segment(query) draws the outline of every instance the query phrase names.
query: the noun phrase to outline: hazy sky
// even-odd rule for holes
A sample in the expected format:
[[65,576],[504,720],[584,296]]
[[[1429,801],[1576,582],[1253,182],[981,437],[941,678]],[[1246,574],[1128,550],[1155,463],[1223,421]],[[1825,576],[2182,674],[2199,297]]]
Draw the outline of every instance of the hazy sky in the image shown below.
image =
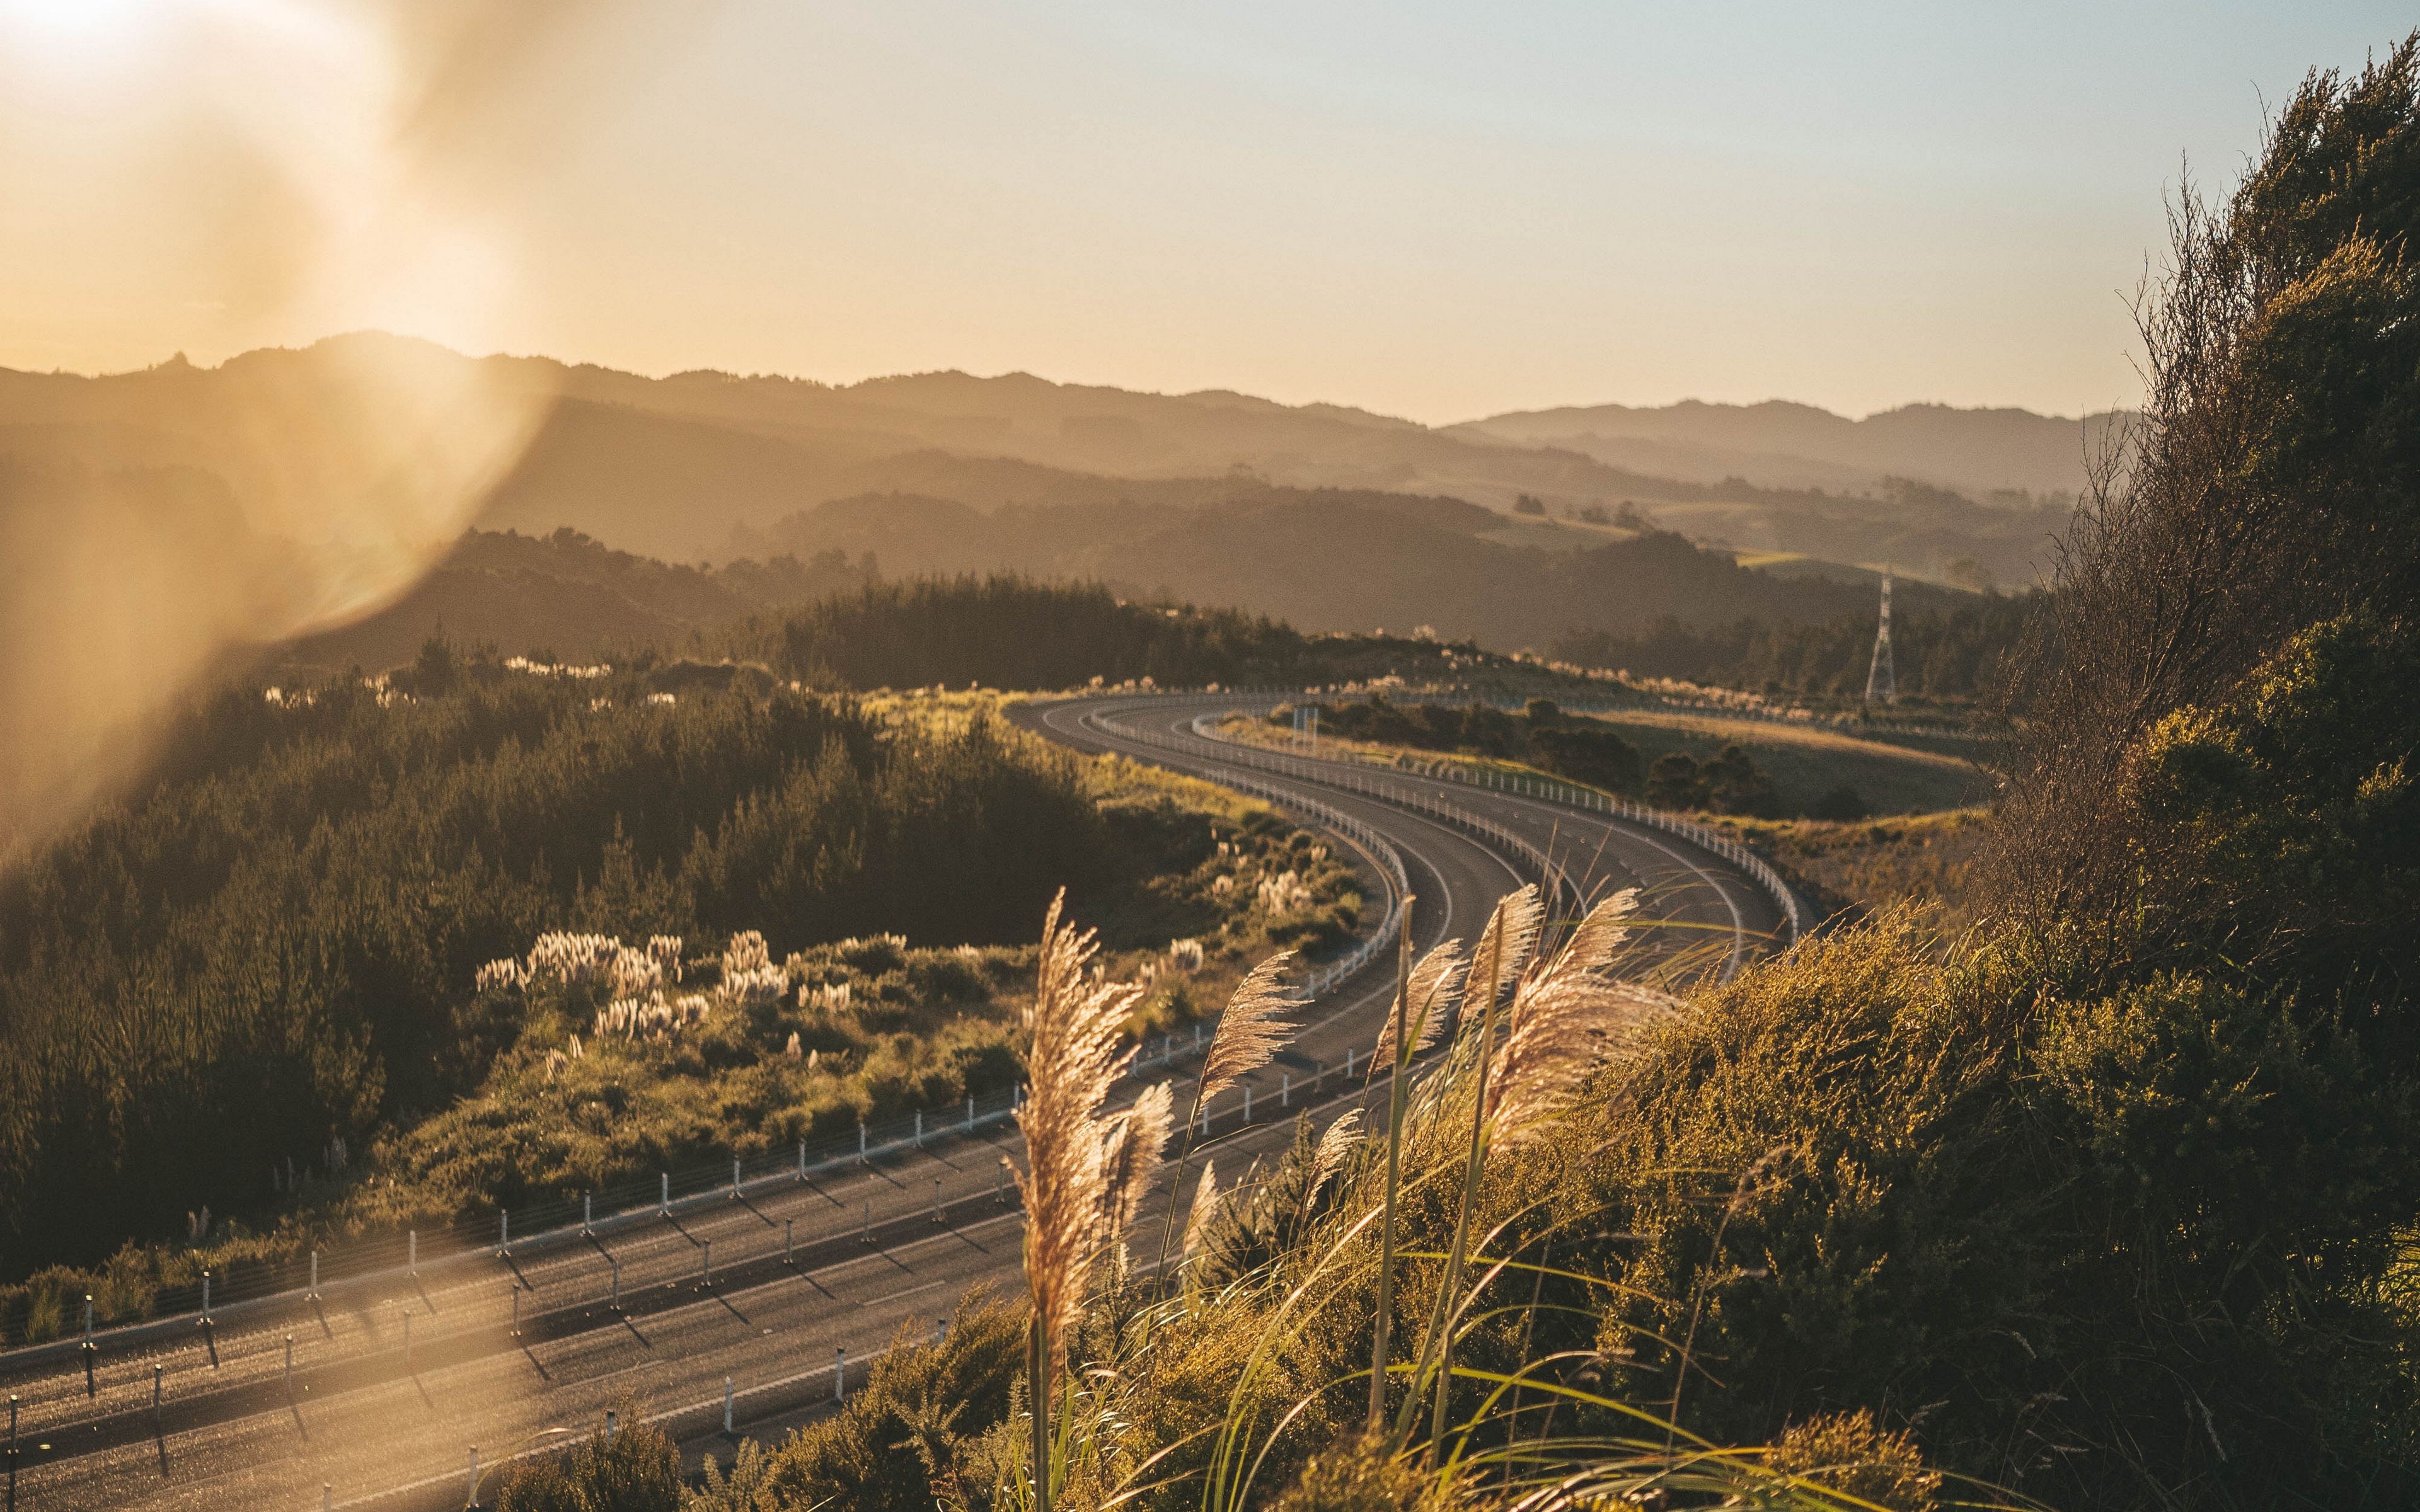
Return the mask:
[[1856,414],[1916,399],[2077,412],[2134,397],[2127,306],[2186,154],[2207,183],[2229,181],[2307,66],[2356,66],[2412,21],[2389,4],[2150,5],[1389,4],[734,0],[721,6],[394,0],[0,0],[0,366],[113,370],[380,325],[476,350],[540,352],[657,373],[706,366],[835,379],[946,367],[1156,389],[1233,388],[1290,401],[1334,400],[1434,421],[1560,403],[1798,398]]

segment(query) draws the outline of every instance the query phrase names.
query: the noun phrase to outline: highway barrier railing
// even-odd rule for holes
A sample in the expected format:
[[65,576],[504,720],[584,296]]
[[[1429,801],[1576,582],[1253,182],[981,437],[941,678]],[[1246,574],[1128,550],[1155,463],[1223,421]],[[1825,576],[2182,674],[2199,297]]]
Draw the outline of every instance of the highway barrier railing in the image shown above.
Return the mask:
[[[1725,859],[1751,877],[1774,901],[1785,918],[1789,942],[1793,944],[1808,928],[1804,903],[1776,871],[1751,848],[1712,827],[1677,813],[1654,809],[1607,793],[1550,779],[1527,777],[1483,768],[1473,771],[1452,763],[1419,763],[1411,769],[1427,778],[1601,813],[1682,838]],[[1275,756],[1274,761],[1306,768],[1293,775],[1315,775],[1315,768],[1356,770],[1358,764],[1303,757]],[[1211,717],[1204,716],[1192,722],[1196,734],[1236,750],[1269,755],[1259,748],[1204,730]]]
[[[1528,778],[1484,769],[1475,773],[1448,763],[1422,763],[1411,769],[1425,778],[1592,811],[1680,838],[1724,859],[1751,878],[1773,901],[1784,918],[1788,945],[1802,937],[1809,926],[1803,901],[1773,867],[1751,848],[1697,821],[1599,791],[1544,778]],[[1284,776],[1336,786],[1397,804],[1409,804],[1420,795],[1385,782],[1361,764],[1280,754],[1213,733],[1214,714],[1203,714],[1189,722],[1195,742],[1215,749],[1219,759]],[[1481,832],[1525,854],[1544,874],[1552,865],[1533,845],[1474,815],[1459,814]],[[1187,748],[1175,738],[1120,723],[1112,727],[1120,736],[1177,749]],[[1097,711],[1085,717],[1098,727],[1109,726]]]

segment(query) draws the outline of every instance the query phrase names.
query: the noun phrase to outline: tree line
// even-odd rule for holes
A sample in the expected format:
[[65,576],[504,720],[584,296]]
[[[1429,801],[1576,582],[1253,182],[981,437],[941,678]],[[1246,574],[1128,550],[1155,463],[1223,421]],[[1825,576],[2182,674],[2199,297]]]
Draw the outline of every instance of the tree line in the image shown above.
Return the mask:
[[734,652],[761,657],[788,676],[819,686],[861,688],[981,685],[993,687],[1046,690],[1147,679],[1168,687],[1294,678],[1311,659],[1306,638],[1280,622],[1231,610],[1161,608],[1122,600],[1099,583],[1042,583],[1011,574],[877,581],[829,597],[780,620],[752,620],[732,637]]

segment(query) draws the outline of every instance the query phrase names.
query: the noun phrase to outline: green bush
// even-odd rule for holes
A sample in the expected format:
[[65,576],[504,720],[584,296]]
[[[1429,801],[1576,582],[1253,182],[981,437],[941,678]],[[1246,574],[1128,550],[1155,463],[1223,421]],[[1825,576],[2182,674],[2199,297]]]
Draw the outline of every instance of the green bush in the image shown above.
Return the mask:
[[677,1451],[669,1438],[653,1427],[636,1426],[621,1429],[609,1444],[599,1436],[568,1452],[521,1462],[506,1470],[500,1477],[492,1505],[500,1512],[682,1512],[684,1490]]
[[982,1440],[1008,1418],[1014,1381],[1024,1358],[1025,1315],[980,1286],[961,1298],[943,1341],[932,1344],[906,1327],[838,1413],[806,1427],[770,1449],[744,1447],[729,1478],[710,1472],[706,1487],[686,1504],[689,1512],[777,1512],[828,1505],[865,1512],[931,1512],[936,1505],[990,1505],[993,1490],[978,1451]]

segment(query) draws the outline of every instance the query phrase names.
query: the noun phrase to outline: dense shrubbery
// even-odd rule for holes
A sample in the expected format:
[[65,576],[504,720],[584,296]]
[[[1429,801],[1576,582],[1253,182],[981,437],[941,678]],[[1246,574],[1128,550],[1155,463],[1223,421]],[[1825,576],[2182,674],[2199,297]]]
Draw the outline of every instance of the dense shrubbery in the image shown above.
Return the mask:
[[[1489,705],[1419,702],[1400,705],[1376,693],[1367,700],[1315,704],[1322,734],[1442,751],[1466,751],[1499,757],[1515,754],[1524,748],[1524,720]],[[1288,724],[1293,717],[1296,705],[1281,704],[1267,716],[1270,724]]]
[[1769,780],[1758,767],[1749,753],[1737,744],[1729,744],[1702,762],[1683,751],[1667,752],[1650,766],[1644,791],[1647,802],[1655,807],[1675,810],[1707,810],[1723,813],[1767,817],[1775,813],[1778,803]]
[[413,680],[418,698],[343,681],[272,703],[255,691],[225,693],[178,727],[151,790],[78,829],[0,887],[0,1224],[10,1273],[40,1260],[96,1257],[129,1236],[180,1232],[189,1210],[244,1215],[271,1205],[272,1164],[316,1165],[333,1134],[365,1150],[371,1132],[433,1112],[477,1082],[518,1027],[485,1011],[467,990],[475,968],[554,927],[706,940],[761,927],[785,947],[894,930],[935,943],[1014,940],[1061,882],[1084,889],[1126,874],[1076,762],[986,721],[951,734],[895,733],[844,703],[778,689],[690,689],[668,703],[631,677],[544,676],[430,655]]
[[[1540,769],[1664,808],[1769,817],[1781,810],[1771,780],[1745,748],[1730,743],[1702,761],[1685,752],[1670,751],[1650,764],[1621,733],[1596,721],[1566,719],[1551,701],[1531,699],[1522,715],[1512,715],[1486,704],[1394,703],[1377,694],[1365,701],[1317,704],[1321,732],[1352,740],[1504,759],[1523,759]],[[1271,725],[1290,725],[1295,705],[1280,705],[1266,717]],[[1827,799],[1835,808],[1860,803],[1850,791]]]

